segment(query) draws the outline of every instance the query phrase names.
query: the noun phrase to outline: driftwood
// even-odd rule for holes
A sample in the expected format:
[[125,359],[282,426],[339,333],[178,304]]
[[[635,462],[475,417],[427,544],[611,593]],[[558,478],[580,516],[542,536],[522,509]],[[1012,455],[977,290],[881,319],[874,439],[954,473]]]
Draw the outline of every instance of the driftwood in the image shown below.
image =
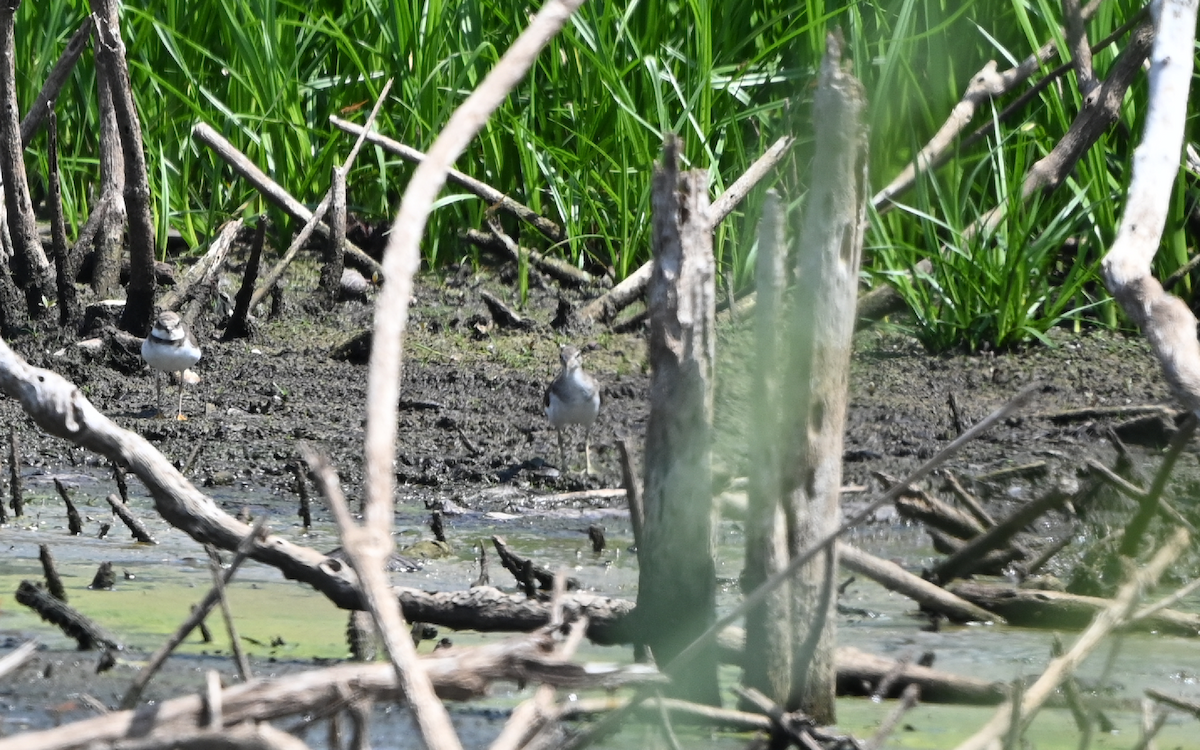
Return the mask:
[[[1000,681],[991,682],[973,677],[960,676],[910,663],[901,669],[887,697],[896,698],[910,684],[919,685],[922,699],[928,702],[978,704],[994,705],[1008,698],[1008,686]],[[871,696],[874,692],[874,686],[887,675],[897,674],[897,664],[895,660],[874,655],[849,647],[837,648],[838,694]]]
[[[552,242],[557,243],[566,239],[565,235],[558,225],[509,197],[500,191],[455,169],[448,169],[446,175],[447,181],[468,191],[490,204],[527,222],[536,228]],[[370,132],[370,124],[362,126],[331,115],[330,121],[334,126],[346,132],[365,138],[371,143],[390,153],[415,164],[420,164],[427,158],[425,154],[416,149],[377,133]]]
[[[239,218],[226,223],[211,242],[207,251],[199,260],[188,268],[177,281],[175,287],[162,296],[158,303],[158,309],[165,310],[180,311],[185,301],[190,298],[199,299],[202,304],[215,288],[217,278],[222,271],[235,242],[244,225],[244,221]],[[196,315],[184,315],[184,320],[190,327]]]
[[[556,576],[554,572],[536,563],[513,552],[502,538],[498,536],[492,536],[491,540],[497,552],[502,566],[512,574],[519,584],[528,585],[528,578],[532,577],[536,583],[536,587],[546,591],[553,589]],[[566,578],[566,586],[567,590],[576,590],[581,588],[580,582],[574,578]]]
[[986,608],[980,607],[906,571],[898,565],[865,552],[851,545],[839,543],[837,548],[841,566],[872,579],[890,590],[903,594],[922,605],[922,609],[940,613],[957,622],[1003,622],[1003,618]]
[[[985,584],[959,581],[946,587],[950,592],[982,608],[1000,615],[1016,626],[1056,629],[1080,629],[1086,626],[1096,614],[1112,604],[1110,600],[1061,592],[1025,589],[1003,584]],[[1137,619],[1127,627],[1131,630],[1150,631],[1188,637],[1200,637],[1200,615],[1161,608],[1156,613]]]
[[0,657],[0,678],[4,678],[10,673],[17,669],[34,656],[39,646],[37,639],[31,639],[24,642],[16,648]]
[[[253,294],[249,304],[252,310],[274,288],[285,271],[314,231],[320,230],[328,242],[340,245],[339,251],[343,260],[346,253],[357,249],[345,237],[344,218],[339,238],[338,232],[322,223],[323,218],[333,205],[339,179],[335,176],[334,183],[317,206],[306,219],[303,227],[293,240],[282,258],[268,274],[263,283]],[[340,167],[336,168],[341,180],[344,201],[345,178],[362,148],[364,137],[360,135]],[[366,122],[366,129],[370,128],[392,86],[393,79],[389,79],[385,84]],[[332,299],[340,282],[341,272],[340,266],[335,276],[329,277],[328,273],[322,272],[322,284]],[[358,251],[359,255],[354,256],[358,262],[378,276],[382,276],[382,269],[374,260]]]
[[69,637],[75,640],[80,650],[90,650],[98,647],[119,650],[123,648],[117,639],[85,616],[52,596],[40,586],[30,581],[21,581],[14,599],[19,603],[31,608],[44,620],[57,626]]
[[[897,499],[894,505],[898,513],[904,518],[942,531],[959,539],[970,539],[983,533],[985,528],[974,515],[959,510],[946,504],[931,494],[922,490],[910,488],[906,493]],[[896,478],[880,473],[889,484],[896,483]]]
[[[596,668],[558,660],[549,654],[552,643],[544,634],[476,648],[443,650],[417,661],[442,698],[465,701],[485,695],[494,681],[539,682],[565,688],[610,688],[633,682],[659,679],[655,673],[646,669]],[[220,693],[222,727],[233,727],[245,722],[259,722],[307,714],[322,714],[330,705],[340,705],[348,694],[395,702],[404,699],[391,664],[353,665],[302,672],[271,679],[260,679],[227,688]],[[125,710],[47,730],[0,738],[0,750],[74,750],[140,737],[164,737],[208,728],[206,702],[199,694],[166,701],[134,711]]]
[[519,245],[508,236],[499,234],[494,231],[485,232],[471,227],[462,232],[463,239],[478,247],[503,256],[515,263],[520,263],[522,258],[547,275],[572,286],[590,286],[596,282],[596,278],[590,274],[557,257],[546,255],[534,249]]
[[1022,506],[983,534],[976,537],[956,552],[936,565],[931,572],[931,580],[942,582],[968,574],[978,569],[980,559],[987,553],[1008,544],[1019,532],[1043,514],[1062,505],[1073,498],[1085,497],[1093,493],[1093,486],[1089,483],[1072,495],[1060,487],[1054,487],[1040,498]]

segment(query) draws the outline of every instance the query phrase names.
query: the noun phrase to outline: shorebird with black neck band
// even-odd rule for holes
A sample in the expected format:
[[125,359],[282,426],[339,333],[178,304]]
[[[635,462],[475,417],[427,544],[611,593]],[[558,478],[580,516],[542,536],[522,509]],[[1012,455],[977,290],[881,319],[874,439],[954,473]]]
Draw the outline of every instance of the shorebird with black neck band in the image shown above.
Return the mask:
[[161,373],[176,373],[179,379],[179,396],[176,420],[183,421],[187,419],[182,410],[182,403],[184,383],[184,371],[201,359],[201,350],[192,337],[181,317],[173,311],[163,311],[157,318],[150,333],[143,342],[141,349],[142,358],[156,371],[156,398],[159,416],[162,416],[161,395]]
[[582,354],[575,346],[565,345],[560,350],[561,371],[545,392],[544,399],[545,412],[551,424],[557,430],[560,458],[560,471],[567,472],[563,432],[568,425],[579,425],[585,427],[585,458],[587,475],[593,474],[590,459],[590,431],[598,415],[600,404],[600,389],[593,377],[582,369]]

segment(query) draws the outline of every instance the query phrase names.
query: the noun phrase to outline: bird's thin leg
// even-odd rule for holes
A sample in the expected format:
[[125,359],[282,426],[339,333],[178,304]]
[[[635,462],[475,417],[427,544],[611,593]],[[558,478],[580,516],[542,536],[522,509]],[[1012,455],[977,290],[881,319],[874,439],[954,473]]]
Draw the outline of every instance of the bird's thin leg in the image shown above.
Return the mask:
[[591,476],[593,473],[590,457],[590,432],[591,426],[585,428],[585,464],[586,468],[585,470],[587,475]]
[[565,458],[565,449],[563,435],[563,428],[557,428],[556,430],[557,434],[560,458],[559,471],[565,474],[567,472],[567,468]]
[[156,370],[155,373],[156,397],[156,402],[157,416],[162,416],[161,385],[161,379],[162,375],[161,371]]
[[183,421],[187,419],[182,412],[182,404],[184,385],[184,373],[181,371],[177,373],[179,380],[179,393],[177,413],[177,421]]

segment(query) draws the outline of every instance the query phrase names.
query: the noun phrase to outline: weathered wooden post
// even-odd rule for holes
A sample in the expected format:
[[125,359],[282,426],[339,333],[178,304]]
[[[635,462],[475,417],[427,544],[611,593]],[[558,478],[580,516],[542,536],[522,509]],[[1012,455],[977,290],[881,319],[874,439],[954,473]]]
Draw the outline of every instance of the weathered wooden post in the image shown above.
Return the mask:
[[[765,523],[752,524],[747,544],[761,547],[748,556],[747,580],[765,578],[835,529],[840,521],[838,505],[849,366],[866,207],[866,138],[859,120],[864,101],[861,86],[841,60],[841,39],[830,34],[814,101],[815,142],[812,177],[797,248],[796,286],[779,359],[787,366],[779,375],[779,413],[783,417],[778,468],[762,477],[755,519],[783,519],[786,530],[769,529]],[[820,723],[834,723],[836,560],[834,549],[801,568],[778,598],[752,613],[746,629],[764,640],[749,648],[754,660],[746,667],[746,681],[792,710],[803,710]],[[778,481],[778,493],[772,501],[767,490]],[[779,559],[778,549],[786,545],[786,559]]]
[[[708,219],[707,177],[704,171],[677,172],[678,141],[670,136],[665,144],[663,160],[654,177],[652,202],[654,266],[648,292],[650,315],[651,408],[646,435],[643,501],[645,515],[639,557],[640,569],[636,619],[639,632],[660,665],[665,665],[714,621],[715,579],[710,457],[714,352],[715,276],[711,229]],[[674,694],[709,703],[718,703],[715,650],[710,649],[672,674]]]

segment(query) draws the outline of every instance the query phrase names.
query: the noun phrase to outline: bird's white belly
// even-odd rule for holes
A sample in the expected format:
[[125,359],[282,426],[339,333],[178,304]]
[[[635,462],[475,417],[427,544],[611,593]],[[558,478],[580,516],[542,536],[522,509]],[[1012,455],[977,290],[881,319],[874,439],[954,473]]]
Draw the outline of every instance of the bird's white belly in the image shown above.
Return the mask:
[[186,342],[182,346],[176,347],[158,344],[146,339],[142,344],[141,352],[143,359],[153,368],[167,372],[176,372],[184,370],[199,361],[201,354],[199,348]]
[[549,405],[546,410],[547,417],[552,425],[557,428],[572,424],[588,426],[594,423],[598,413],[600,402],[599,394],[594,395],[591,399],[575,402],[564,402],[551,393]]

